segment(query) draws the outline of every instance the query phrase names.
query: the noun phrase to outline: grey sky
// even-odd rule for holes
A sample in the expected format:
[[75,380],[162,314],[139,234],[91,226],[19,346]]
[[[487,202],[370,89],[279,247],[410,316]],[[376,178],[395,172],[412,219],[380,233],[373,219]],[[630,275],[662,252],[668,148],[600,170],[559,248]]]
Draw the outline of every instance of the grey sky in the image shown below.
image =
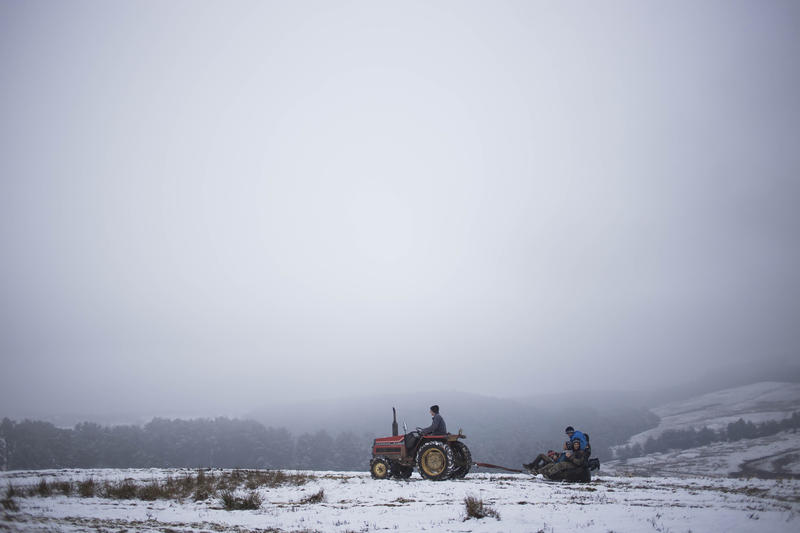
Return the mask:
[[249,408],[256,403],[389,391],[445,389],[504,396],[571,388],[634,389],[682,382],[717,366],[770,358],[797,358],[800,255],[797,233],[800,222],[800,5],[796,2],[214,2],[1,2],[0,22],[0,415],[94,409],[208,412]]

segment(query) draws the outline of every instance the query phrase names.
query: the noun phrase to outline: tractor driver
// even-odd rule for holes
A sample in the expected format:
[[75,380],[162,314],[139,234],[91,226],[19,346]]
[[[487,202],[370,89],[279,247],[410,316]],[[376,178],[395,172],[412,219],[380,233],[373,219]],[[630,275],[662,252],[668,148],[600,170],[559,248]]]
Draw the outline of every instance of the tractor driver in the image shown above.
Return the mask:
[[432,423],[429,427],[420,429],[423,435],[446,435],[447,431],[445,422],[439,412],[439,405],[434,405],[430,407],[430,413],[432,416]]

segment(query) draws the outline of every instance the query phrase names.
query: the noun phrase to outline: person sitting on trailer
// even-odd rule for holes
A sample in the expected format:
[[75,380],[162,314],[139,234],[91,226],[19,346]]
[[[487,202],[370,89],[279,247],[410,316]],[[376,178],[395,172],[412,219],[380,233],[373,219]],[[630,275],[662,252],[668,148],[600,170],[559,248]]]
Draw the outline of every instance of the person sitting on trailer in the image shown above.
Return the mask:
[[551,480],[561,480],[568,476],[570,472],[584,467],[586,459],[585,452],[581,449],[579,439],[572,440],[572,450],[567,450],[564,454],[564,460],[544,466],[543,468],[539,469],[537,473],[541,474]]
[[580,431],[576,431],[572,426],[568,426],[565,430],[565,432],[568,437],[563,446],[563,451],[556,459],[555,463],[560,463],[567,459],[567,452],[572,450],[573,446],[573,442],[577,440],[580,444],[580,449],[583,450],[585,455],[590,454],[590,450],[588,447],[588,436]]
[[534,474],[540,469],[549,464],[555,463],[559,456],[558,452],[552,450],[548,450],[547,454],[543,453],[538,455],[531,463],[523,464],[524,468]]
[[432,423],[429,427],[419,429],[423,435],[446,435],[447,431],[445,422],[439,412],[439,405],[434,405],[430,407],[430,413],[432,416]]

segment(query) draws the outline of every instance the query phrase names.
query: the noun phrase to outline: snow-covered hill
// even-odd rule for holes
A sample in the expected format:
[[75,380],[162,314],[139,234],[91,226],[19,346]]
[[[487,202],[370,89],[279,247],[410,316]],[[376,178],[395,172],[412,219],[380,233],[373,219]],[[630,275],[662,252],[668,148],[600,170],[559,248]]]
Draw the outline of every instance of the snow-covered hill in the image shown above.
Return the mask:
[[[687,449],[678,449],[620,460],[604,462],[602,468],[605,473],[632,475],[700,475],[715,476],[800,477],[800,432],[790,430],[771,435],[710,443],[703,446]],[[631,437],[629,445],[644,445],[650,437],[655,439],[670,430],[703,429],[720,430],[740,419],[755,423],[787,419],[800,410],[800,383],[762,382],[745,386],[717,391],[683,401],[673,402],[652,410],[661,418],[658,426]]]
[[784,432],[772,436],[740,440],[732,442],[717,442],[701,447],[658,453],[653,453],[639,457],[604,462],[601,466],[603,473],[621,475],[668,476],[701,476],[724,477],[733,476],[770,478],[793,477],[800,478],[800,433]]
[[[219,497],[152,498],[146,501],[136,494],[145,486],[166,485],[183,486],[184,481],[197,473],[190,470],[72,470],[0,473],[0,486],[28,493],[13,498],[13,503],[0,514],[0,531],[151,531],[324,532],[414,531],[471,532],[519,531],[604,533],[612,531],[796,532],[800,518],[800,481],[610,477],[601,476],[588,484],[549,483],[523,475],[472,473],[463,480],[436,482],[424,481],[416,474],[408,481],[372,480],[367,473],[317,472],[299,473],[301,482],[266,485],[248,482],[248,473],[239,474],[241,482],[235,494],[256,494],[260,501],[254,510],[225,510]],[[101,495],[88,496],[60,489],[90,479],[97,488],[108,482],[121,489],[126,479],[130,494],[116,493],[114,499]],[[500,514],[498,518],[467,519],[465,500],[470,495]],[[208,471],[205,475],[219,480],[236,478],[232,471]],[[40,495],[42,478],[53,491],[50,495]]]
[[670,429],[700,429],[704,427],[715,430],[724,428],[728,424],[739,419],[756,423],[787,418],[800,409],[800,383],[760,382],[748,385],[716,391],[686,400],[673,402],[651,410],[661,418],[658,426],[631,437],[629,444],[644,444],[649,437],[655,438]]

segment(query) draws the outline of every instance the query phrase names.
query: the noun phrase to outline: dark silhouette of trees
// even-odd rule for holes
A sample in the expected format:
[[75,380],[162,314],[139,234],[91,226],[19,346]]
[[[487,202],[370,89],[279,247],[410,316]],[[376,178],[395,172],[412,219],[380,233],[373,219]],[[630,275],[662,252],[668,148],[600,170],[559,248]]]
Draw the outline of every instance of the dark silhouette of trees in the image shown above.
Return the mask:
[[368,435],[358,437],[353,432],[347,431],[339,434],[334,440],[334,448],[333,463],[337,469],[340,468],[346,470],[360,470],[364,468],[364,465],[368,464],[371,457],[371,450],[372,438]]
[[324,470],[365,469],[369,461],[372,436],[358,437],[351,432],[343,432],[334,437],[322,430],[312,434],[304,434],[295,439],[286,428],[265,427],[257,421],[222,418],[211,419],[175,420],[155,418],[143,426],[125,425],[108,427],[89,422],[80,423],[71,429],[60,429],[49,423],[27,420],[16,422],[6,418],[0,424],[1,453],[0,464],[7,469],[82,468],[135,468],[139,467],[190,468],[202,467],[287,469],[296,468]]
[[[80,468],[134,468],[147,467],[192,468],[202,467],[337,470],[366,470],[369,460],[373,435],[359,435],[347,430],[331,436],[325,429],[295,437],[285,428],[266,427],[255,421],[221,417],[213,419],[174,420],[155,418],[143,426],[130,425],[104,426],[89,422],[81,423],[70,429],[58,428],[47,422],[25,420],[18,422],[5,418],[0,424],[0,466],[9,469]],[[616,458],[627,458],[646,454],[707,445],[713,442],[728,441],[767,436],[783,431],[800,429],[800,412],[786,419],[757,424],[740,419],[719,430],[707,428],[666,431],[656,438],[650,438],[644,443],[616,448]],[[478,427],[468,442],[474,457],[496,464],[519,464],[550,448],[558,448],[559,442],[531,441],[527,427],[518,427],[483,435]],[[609,457],[608,440],[619,437],[629,428],[609,418],[590,434],[594,457]],[[640,425],[652,422],[643,414],[641,418],[627,416],[623,423]],[[560,430],[554,427],[551,432],[557,436]]]

